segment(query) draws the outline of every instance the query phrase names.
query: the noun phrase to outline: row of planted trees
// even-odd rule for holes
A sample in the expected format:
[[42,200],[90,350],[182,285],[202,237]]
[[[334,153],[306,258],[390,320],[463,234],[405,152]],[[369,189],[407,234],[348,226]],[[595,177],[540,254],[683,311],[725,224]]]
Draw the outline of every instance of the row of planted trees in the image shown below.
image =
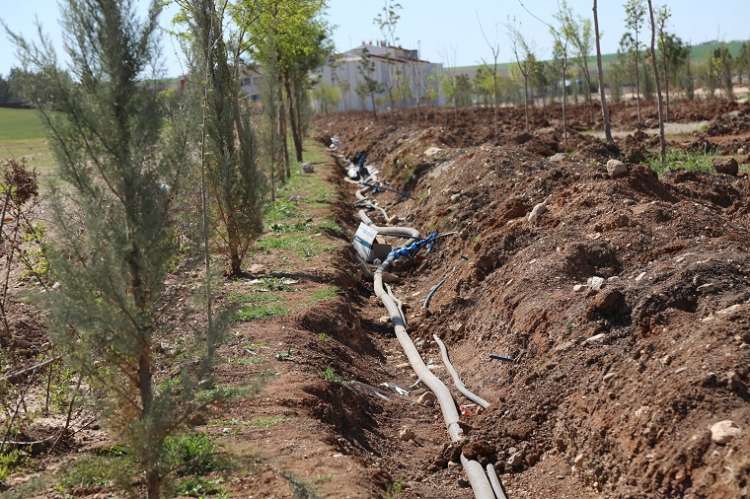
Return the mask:
[[[287,140],[290,135],[296,161],[302,161],[310,70],[322,61],[327,50],[327,26],[321,17],[325,0],[177,0],[180,10],[174,24],[184,43],[189,67],[184,90],[166,93],[160,82],[158,28],[164,2],[153,0],[145,16],[139,17],[134,0],[64,0],[62,8],[67,67],[62,66],[52,43],[43,36],[35,43],[5,28],[17,46],[27,79],[23,82],[24,98],[41,110],[58,167],[50,192],[49,238],[42,245],[49,264],[49,281],[57,284],[40,298],[55,350],[96,396],[101,414],[115,438],[126,444],[147,498],[161,497],[164,483],[171,474],[164,445],[170,435],[184,430],[191,417],[221,396],[211,377],[212,359],[230,313],[215,310],[212,289],[222,267],[229,276],[241,276],[244,259],[254,239],[261,233],[263,208],[273,190],[292,175]],[[203,325],[198,332],[178,331],[194,337],[196,354],[177,369],[164,369],[158,347],[161,337],[177,332],[168,312],[175,310],[164,281],[177,262],[200,255],[205,269],[205,285],[201,293]],[[242,69],[249,61],[263,68],[266,99],[262,114],[254,114],[241,89]],[[217,248],[225,257],[223,264],[213,265]]]
[[[460,107],[474,105],[491,106],[495,104],[523,104],[527,94],[530,105],[543,105],[562,99],[564,91],[576,103],[583,100],[591,104],[591,94],[598,92],[598,79],[592,76],[595,42],[593,20],[575,14],[566,2],[562,2],[552,22],[543,21],[552,33],[554,42],[551,60],[540,61],[533,49],[533,43],[516,21],[506,25],[516,63],[507,70],[499,69],[497,63],[484,62],[472,76],[450,70],[443,76],[442,89],[450,104]],[[675,95],[692,99],[696,97],[696,89],[701,88],[705,97],[714,98],[721,95],[732,100],[734,86],[750,78],[750,42],[741,43],[738,52],[733,54],[728,44],[720,42],[700,64],[694,63],[691,57],[693,48],[669,30],[670,10],[666,5],[655,10],[656,38],[656,63],[661,79],[664,83],[665,114],[668,118],[671,99]],[[626,31],[622,37],[616,57],[603,65],[603,82],[612,100],[619,101],[627,96],[635,100],[640,117],[640,99],[651,100],[655,98],[656,88],[650,52],[644,40],[648,35],[647,5],[644,0],[628,0],[624,6],[626,17]],[[497,46],[488,41],[491,50]]]

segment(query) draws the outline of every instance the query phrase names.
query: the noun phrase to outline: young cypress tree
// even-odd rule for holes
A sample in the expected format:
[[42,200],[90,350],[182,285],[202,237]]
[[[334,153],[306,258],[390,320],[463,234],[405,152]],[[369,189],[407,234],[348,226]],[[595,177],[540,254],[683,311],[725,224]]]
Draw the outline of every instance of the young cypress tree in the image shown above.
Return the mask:
[[178,0],[188,24],[193,45],[193,78],[205,91],[206,98],[203,111],[206,122],[207,152],[206,156],[209,188],[223,229],[220,233],[229,258],[231,276],[242,275],[242,263],[251,243],[262,233],[262,212],[265,183],[263,175],[257,165],[257,143],[247,112],[243,109],[239,77],[239,49],[242,45],[242,39],[234,40],[232,45],[238,50],[231,54],[224,30],[225,12],[214,0]]
[[50,334],[71,367],[82,374],[99,395],[109,426],[125,441],[145,485],[147,498],[159,498],[168,467],[164,441],[201,405],[199,391],[205,381],[216,334],[209,330],[207,355],[190,373],[186,369],[174,380],[160,373],[156,361],[158,340],[171,329],[162,313],[166,308],[164,280],[176,253],[171,207],[179,190],[183,167],[189,163],[186,127],[176,118],[166,126],[164,104],[149,70],[158,66],[156,32],[162,2],[153,0],[144,20],[137,17],[134,0],[65,0],[62,5],[69,72],[59,68],[52,44],[43,36],[37,45],[9,32],[25,64],[36,76],[25,83],[29,98],[42,112],[58,165],[58,182],[53,188],[51,219],[54,237],[47,250],[52,277],[61,284],[57,291],[46,293],[50,316]]

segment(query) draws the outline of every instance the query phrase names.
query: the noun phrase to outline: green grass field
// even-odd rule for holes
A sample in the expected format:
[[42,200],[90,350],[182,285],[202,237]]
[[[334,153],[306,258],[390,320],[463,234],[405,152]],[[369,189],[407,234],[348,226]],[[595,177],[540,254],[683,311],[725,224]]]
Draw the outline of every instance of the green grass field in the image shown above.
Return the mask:
[[46,141],[46,133],[39,114],[35,110],[23,109],[0,108],[0,161],[12,158],[20,159],[24,157],[30,167],[35,168],[42,176],[50,171],[54,163],[52,153]]
[[45,137],[45,131],[40,116],[36,110],[24,109],[0,108],[0,143],[9,141],[40,139]]

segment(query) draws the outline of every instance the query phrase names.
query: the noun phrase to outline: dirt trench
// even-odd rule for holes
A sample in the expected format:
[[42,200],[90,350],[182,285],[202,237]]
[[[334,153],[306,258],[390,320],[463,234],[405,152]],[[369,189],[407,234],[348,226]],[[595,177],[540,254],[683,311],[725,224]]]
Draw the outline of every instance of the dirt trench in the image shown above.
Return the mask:
[[[378,199],[400,223],[427,230],[456,231],[459,235],[397,271],[402,278],[393,291],[412,308],[406,313],[412,335],[422,341],[422,355],[440,362],[430,334],[437,332],[446,342],[467,386],[494,404],[485,413],[466,407],[470,444],[501,469],[510,497],[748,497],[750,434],[750,229],[749,210],[750,178],[741,172],[738,176],[676,171],[658,177],[647,167],[632,161],[625,176],[611,179],[604,165],[610,154],[599,154],[595,139],[550,161],[560,145],[542,131],[520,141],[512,133],[499,143],[451,147],[439,138],[447,132],[442,126],[397,125],[387,119],[376,123],[363,116],[358,120],[329,118],[318,125],[323,134],[341,137],[346,155],[365,149],[391,186],[409,193],[407,199],[386,191]],[[450,458],[435,452],[437,445],[424,449],[428,473],[409,490],[416,497],[453,497],[430,494],[424,484],[459,482]],[[447,282],[434,297],[429,313],[420,310],[419,301],[444,277]],[[719,423],[728,421],[739,430],[725,440],[718,435]],[[749,146],[741,128],[733,131],[739,148]],[[546,209],[531,222],[526,216],[543,201]],[[490,352],[512,357],[512,364],[490,360]],[[382,312],[364,306],[362,315],[372,321]]]

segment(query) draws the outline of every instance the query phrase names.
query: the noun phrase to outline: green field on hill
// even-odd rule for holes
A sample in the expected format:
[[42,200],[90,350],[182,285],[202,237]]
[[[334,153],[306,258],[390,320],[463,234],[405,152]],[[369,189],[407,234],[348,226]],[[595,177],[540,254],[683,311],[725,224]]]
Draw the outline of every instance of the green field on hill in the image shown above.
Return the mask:
[[54,163],[53,157],[46,140],[46,131],[37,110],[24,109],[0,108],[0,161],[8,159],[25,159],[28,165],[43,175],[50,171]]
[[37,110],[27,109],[0,108],[0,143],[10,140],[20,140],[39,139],[45,137],[45,130]]

